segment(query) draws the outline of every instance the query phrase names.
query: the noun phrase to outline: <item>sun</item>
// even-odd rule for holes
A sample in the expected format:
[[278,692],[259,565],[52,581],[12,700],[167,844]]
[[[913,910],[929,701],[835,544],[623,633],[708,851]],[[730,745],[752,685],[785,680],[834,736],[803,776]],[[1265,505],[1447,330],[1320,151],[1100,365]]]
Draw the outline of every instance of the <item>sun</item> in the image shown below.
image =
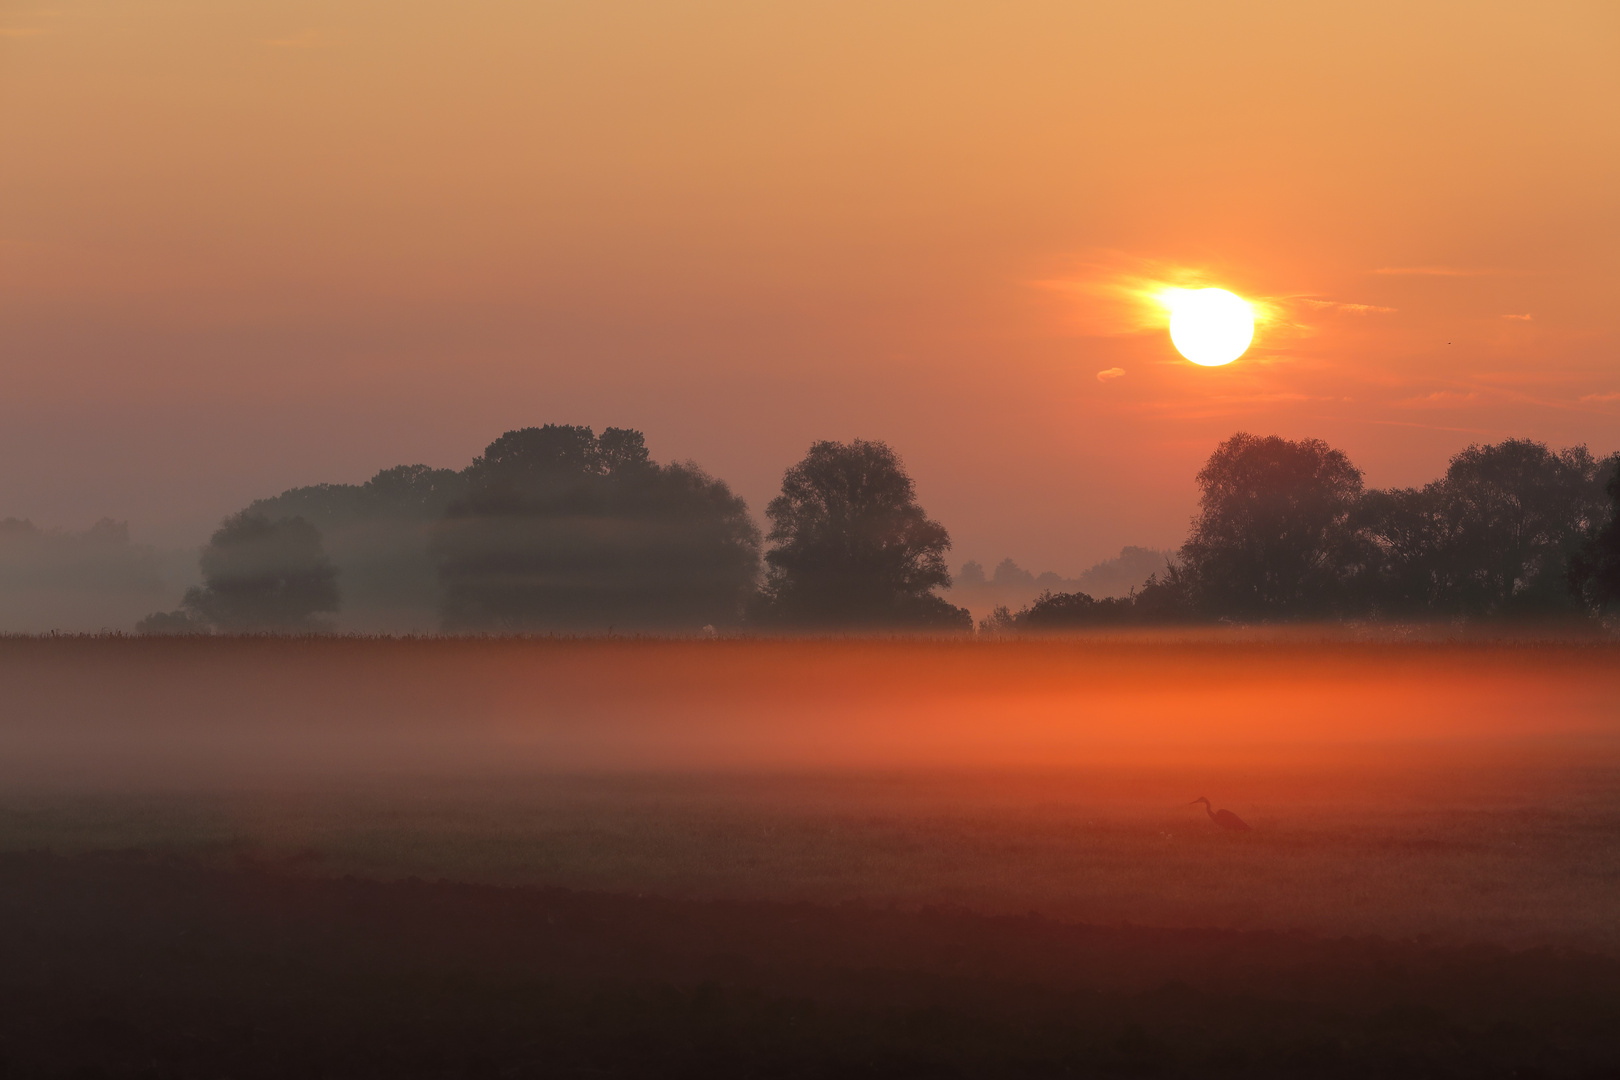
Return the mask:
[[1160,296],[1170,311],[1169,330],[1172,342],[1182,356],[1200,366],[1221,366],[1236,360],[1248,349],[1254,335],[1254,313],[1248,302],[1228,291],[1217,287],[1193,290],[1171,289]]

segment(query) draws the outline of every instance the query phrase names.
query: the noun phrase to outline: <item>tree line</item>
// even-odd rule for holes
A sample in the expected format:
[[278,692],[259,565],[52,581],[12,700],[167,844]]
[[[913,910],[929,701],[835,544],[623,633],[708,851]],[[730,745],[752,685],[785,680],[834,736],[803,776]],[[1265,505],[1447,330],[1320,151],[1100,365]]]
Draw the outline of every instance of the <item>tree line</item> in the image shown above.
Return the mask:
[[1525,438],[1468,447],[1452,458],[1444,476],[1420,488],[1365,489],[1362,474],[1342,452],[1317,439],[1292,440],[1238,433],[1218,446],[1197,476],[1202,497],[1188,537],[1166,570],[1127,597],[1099,601],[1082,593],[1048,593],[1017,613],[999,608],[983,625],[984,630],[1007,631],[1203,620],[1542,618],[1598,615],[1620,611],[1620,453],[1598,460],[1583,445],[1559,451]]
[[[971,614],[936,593],[952,583],[944,561],[950,534],[917,503],[914,483],[894,449],[879,441],[818,442],[786,473],[762,534],[739,495],[692,463],[655,463],[637,430],[550,425],[506,432],[462,471],[398,465],[359,485],[314,485],[256,502],[224,521],[200,556],[203,584],[188,591],[178,608],[143,620],[145,633],[329,630],[341,609],[351,629],[436,629],[448,632],[656,632],[749,628],[768,631],[890,629],[972,632]],[[1587,616],[1620,608],[1620,455],[1596,460],[1584,446],[1558,451],[1525,439],[1468,448],[1453,458],[1444,477],[1419,489],[1369,490],[1346,455],[1322,442],[1237,434],[1218,446],[1197,476],[1202,498],[1189,537],[1165,568],[1127,596],[1095,598],[1084,592],[1048,592],[1016,613],[999,607],[979,629],[1004,632],[1205,620]]]
[[917,503],[913,482],[893,448],[877,441],[819,442],[784,475],[782,492],[765,507],[770,532],[762,534],[739,495],[692,463],[653,462],[640,431],[548,425],[506,432],[462,471],[398,465],[359,485],[314,485],[256,502],[224,521],[200,556],[203,584],[188,591],[177,610],[151,615],[139,625],[143,633],[310,632],[330,629],[340,608],[351,628],[386,630],[423,624],[447,632],[649,632],[750,627],[777,629],[912,628],[971,631],[971,615],[933,592],[951,582],[944,561],[950,537]]

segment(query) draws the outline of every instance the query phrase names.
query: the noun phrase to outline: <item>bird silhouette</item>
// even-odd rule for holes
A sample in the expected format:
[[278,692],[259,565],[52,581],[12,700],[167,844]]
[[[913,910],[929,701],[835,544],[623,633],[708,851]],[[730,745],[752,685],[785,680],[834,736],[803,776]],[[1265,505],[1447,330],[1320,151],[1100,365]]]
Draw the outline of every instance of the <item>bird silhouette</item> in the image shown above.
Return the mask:
[[1217,811],[1213,809],[1207,797],[1200,797],[1188,805],[1204,804],[1209,818],[1222,828],[1233,831],[1250,831],[1251,827],[1234,813],[1228,810],[1222,809]]

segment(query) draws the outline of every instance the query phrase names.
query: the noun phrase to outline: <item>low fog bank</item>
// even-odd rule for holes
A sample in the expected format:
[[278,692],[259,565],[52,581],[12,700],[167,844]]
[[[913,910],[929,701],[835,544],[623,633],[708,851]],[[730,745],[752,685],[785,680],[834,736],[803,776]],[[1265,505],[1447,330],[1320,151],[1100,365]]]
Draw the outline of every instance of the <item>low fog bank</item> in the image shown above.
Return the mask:
[[83,531],[43,528],[28,520],[10,518],[0,521],[0,633],[93,633],[108,630],[128,630],[155,606],[200,580],[195,552],[159,549],[133,541],[127,524],[105,518]]
[[1223,641],[1145,642],[708,641],[246,638],[0,639],[7,708],[0,722],[0,782],[8,788],[203,787],[310,778],[419,775],[524,777],[562,773],[1070,768],[1122,764],[1230,766],[1340,753],[1494,755],[1612,756],[1620,742],[1620,647],[1610,644],[1489,645]]

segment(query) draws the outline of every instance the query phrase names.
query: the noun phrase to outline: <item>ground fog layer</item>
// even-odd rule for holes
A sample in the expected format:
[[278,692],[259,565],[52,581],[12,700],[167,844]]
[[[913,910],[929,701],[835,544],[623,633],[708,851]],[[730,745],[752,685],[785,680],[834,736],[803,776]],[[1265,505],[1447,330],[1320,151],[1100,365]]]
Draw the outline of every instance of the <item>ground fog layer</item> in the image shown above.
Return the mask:
[[[1036,911],[1067,921],[1372,934],[1620,949],[1620,766],[1613,750],[1620,672],[1613,646],[1277,641],[1079,641],[969,645],[917,642],[264,641],[4,641],[0,658],[14,702],[1,724],[0,846],[78,851],[137,847],[219,858],[296,856],[303,873],[425,877],[682,896],[961,906],[992,913]],[[1229,836],[1186,802],[1202,794],[1244,816],[1254,831]]]

